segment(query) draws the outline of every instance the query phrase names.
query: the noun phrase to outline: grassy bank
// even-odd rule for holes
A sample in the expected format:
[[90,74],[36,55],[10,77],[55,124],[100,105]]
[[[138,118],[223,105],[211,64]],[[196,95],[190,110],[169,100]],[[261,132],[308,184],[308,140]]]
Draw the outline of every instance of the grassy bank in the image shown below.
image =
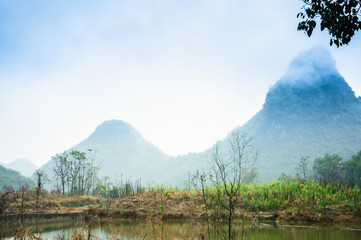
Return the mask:
[[[227,202],[223,195],[214,186],[203,189],[177,190],[173,188],[154,187],[144,192],[132,196],[117,198],[106,198],[91,196],[76,196],[68,197],[57,194],[46,193],[42,195],[37,206],[34,199],[29,196],[21,201],[17,199],[11,203],[5,213],[59,212],[82,211],[87,211],[89,218],[95,217],[116,218],[143,218],[178,219],[209,219],[224,218],[226,213],[220,205],[220,200],[227,208]],[[348,187],[338,184],[322,184],[312,181],[302,183],[295,181],[287,182],[279,181],[265,184],[242,184],[237,198],[234,218],[242,218],[266,220],[274,220],[294,222],[300,221],[313,222],[361,222],[361,189]]]
[[[276,220],[292,222],[317,222],[321,223],[340,222],[360,222],[361,216],[361,191],[357,188],[351,188],[336,184],[322,184],[311,181],[302,183],[298,182],[284,182],[280,181],[278,182],[263,184],[242,184],[240,193],[237,199],[235,218],[242,218],[266,220]],[[203,193],[200,189],[186,190],[181,190],[156,188],[138,195],[116,199],[109,199],[102,208],[90,208],[88,213],[90,217],[95,216],[100,217],[123,218],[135,217],[138,218],[187,219],[222,218],[226,214],[220,207],[217,200],[220,196],[214,187],[206,187]]]
[[5,214],[36,213],[34,212],[41,213],[57,213],[77,211],[82,211],[90,207],[100,207],[103,200],[102,198],[94,196],[72,196],[68,197],[63,195],[46,193],[40,197],[38,205],[35,200],[35,199],[30,196],[28,196],[22,200],[14,197],[4,213]]

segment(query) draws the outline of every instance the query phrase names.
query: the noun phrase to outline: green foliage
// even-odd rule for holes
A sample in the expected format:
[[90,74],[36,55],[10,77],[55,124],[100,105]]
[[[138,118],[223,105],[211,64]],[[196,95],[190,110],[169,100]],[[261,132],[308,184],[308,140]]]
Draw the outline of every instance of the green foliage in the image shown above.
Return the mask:
[[99,195],[105,198],[116,198],[129,196],[138,194],[143,193],[145,189],[141,184],[141,179],[135,180],[136,181],[126,180],[125,182],[121,181],[121,183],[117,185],[114,185],[114,183],[110,181],[110,177],[105,176],[102,180],[98,179],[97,185],[95,191],[95,195]]
[[34,185],[33,181],[29,178],[22,176],[19,172],[9,169],[6,168],[0,165],[0,188],[1,188],[6,185],[7,186],[11,186],[16,189],[20,188],[20,186],[27,184],[34,186]]
[[356,0],[302,0],[304,4],[302,12],[298,13],[297,17],[303,19],[298,25],[298,30],[303,31],[310,37],[317,24],[315,20],[320,19],[320,27],[321,31],[327,29],[331,36],[330,43],[331,47],[334,43],[338,47],[349,43],[356,32],[361,29],[360,13],[361,5],[361,0]]
[[164,196],[168,199],[171,199],[173,194],[174,194],[175,190],[172,188],[168,189],[167,189],[163,192]]
[[[358,187],[353,188],[336,183],[322,183],[311,180],[302,182],[290,179],[286,181],[280,181],[263,184],[249,184],[241,183],[239,187],[240,191],[235,204],[236,208],[245,211],[279,211],[283,210],[296,211],[308,211],[314,213],[322,213],[326,207],[333,210],[344,211],[353,211],[355,206],[361,205],[361,191]],[[206,211],[207,216],[221,216],[219,217],[229,216],[229,212],[223,211],[229,207],[228,199],[223,196],[225,189],[224,185],[217,186],[207,186],[207,192],[206,201],[202,201],[198,207],[203,211]]]
[[242,200],[239,205],[240,208],[256,211],[283,210],[286,209],[312,209],[312,207],[319,208],[330,206],[343,206],[353,207],[355,202],[360,203],[361,201],[361,192],[359,188],[349,188],[339,184],[322,184],[312,181],[301,183],[297,181],[290,181],[288,182],[282,181],[263,184],[242,184],[241,189]]
[[342,159],[339,155],[335,154],[333,155],[325,154],[324,158],[319,158],[315,159],[313,167],[314,175],[315,179],[322,181],[331,182],[338,182],[342,181],[344,168],[343,164]]
[[355,155],[353,155],[351,159],[350,159],[344,163],[345,169],[345,180],[350,183],[352,183],[356,185],[360,188],[361,188],[361,151],[360,151]]
[[294,178],[290,175],[288,175],[284,173],[282,173],[280,177],[279,176],[278,181],[283,181],[281,182],[285,181],[283,182],[289,182],[294,181]]

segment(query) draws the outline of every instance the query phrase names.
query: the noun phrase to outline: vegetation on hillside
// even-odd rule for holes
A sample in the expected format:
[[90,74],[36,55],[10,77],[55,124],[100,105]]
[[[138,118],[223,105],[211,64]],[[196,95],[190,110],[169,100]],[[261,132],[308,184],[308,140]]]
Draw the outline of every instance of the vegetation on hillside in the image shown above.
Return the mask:
[[0,165],[0,187],[6,186],[10,186],[16,189],[20,188],[21,186],[25,184],[29,184],[32,185],[33,183],[33,181],[29,178],[22,176],[19,172],[9,169],[6,168]]

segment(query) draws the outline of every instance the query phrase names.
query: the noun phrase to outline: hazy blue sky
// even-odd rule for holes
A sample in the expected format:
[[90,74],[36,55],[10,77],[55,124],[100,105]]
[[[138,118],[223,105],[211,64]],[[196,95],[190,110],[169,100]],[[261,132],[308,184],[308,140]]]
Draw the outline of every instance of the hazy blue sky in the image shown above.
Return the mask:
[[[316,31],[313,37],[309,38],[302,32],[297,32],[297,14],[302,6],[299,0],[254,0],[214,1],[210,0],[154,1],[44,1],[0,1],[0,139],[1,153],[0,162],[9,162],[20,157],[28,158],[38,165],[45,163],[51,156],[75,145],[86,138],[99,124],[108,119],[119,119],[129,122],[148,140],[168,154],[175,155],[204,150],[227,135],[231,129],[244,123],[260,110],[268,90],[286,71],[289,63],[298,53],[319,44],[328,46],[328,33]],[[328,47],[336,61],[337,68],[358,96],[361,92],[361,35],[357,34],[349,46],[338,49]]]

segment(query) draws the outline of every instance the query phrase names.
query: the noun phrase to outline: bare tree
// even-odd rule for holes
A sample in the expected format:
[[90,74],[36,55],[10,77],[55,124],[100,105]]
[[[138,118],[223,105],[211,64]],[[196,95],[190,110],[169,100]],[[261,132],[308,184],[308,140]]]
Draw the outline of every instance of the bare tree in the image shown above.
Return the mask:
[[84,190],[82,191],[88,195],[90,194],[90,190],[95,188],[95,184],[97,180],[98,176],[98,172],[100,169],[100,163],[97,164],[99,165],[95,165],[95,160],[97,152],[97,150],[89,149],[88,148],[86,155],[86,160],[85,179]]
[[211,168],[212,170],[212,176],[217,192],[217,199],[218,203],[227,213],[226,217],[227,219],[228,230],[225,234],[224,238],[229,239],[234,239],[236,234],[232,230],[232,222],[234,217],[236,205],[241,196],[240,191],[241,184],[245,182],[246,179],[248,179],[252,169],[255,165],[258,157],[258,155],[251,143],[252,139],[247,136],[247,134],[243,133],[238,130],[234,130],[231,134],[228,141],[224,147],[229,150],[225,153],[218,142],[213,148]]
[[[12,186],[8,186],[4,185],[3,187],[3,191],[0,191],[0,219],[10,205],[10,203],[14,201],[16,197],[15,196],[15,191],[13,187]],[[1,220],[0,222],[0,227],[1,225]]]
[[49,179],[47,175],[44,171],[40,170],[36,170],[33,175],[33,177],[36,183],[36,203],[37,209],[39,206],[39,199],[41,194],[42,188],[43,188],[45,184],[49,182]]

